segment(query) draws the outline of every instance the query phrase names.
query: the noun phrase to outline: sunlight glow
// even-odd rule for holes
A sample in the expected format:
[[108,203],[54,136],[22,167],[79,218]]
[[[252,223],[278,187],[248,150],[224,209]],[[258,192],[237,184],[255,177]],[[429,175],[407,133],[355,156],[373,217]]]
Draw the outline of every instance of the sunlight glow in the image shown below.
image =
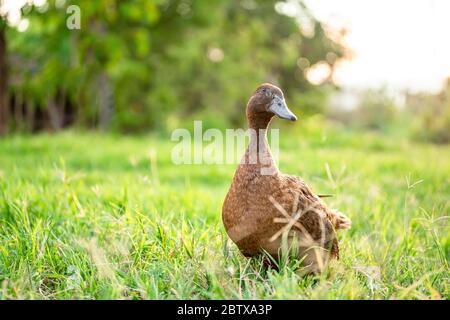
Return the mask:
[[444,79],[450,76],[450,44],[448,40],[450,28],[450,20],[448,16],[450,12],[450,1],[444,0],[402,0],[390,1],[386,0],[368,1],[346,0],[304,0],[307,5],[318,19],[332,28],[346,28],[348,32],[344,39],[345,44],[353,50],[353,59],[341,63],[337,66],[335,75],[333,79],[342,86],[360,88],[387,86],[395,90],[430,91],[438,91],[442,86]]
[[305,75],[308,81],[313,84],[315,85],[319,85],[323,83],[324,81],[328,79],[331,73],[331,69],[327,63],[323,61],[324,62],[320,62],[305,70]]

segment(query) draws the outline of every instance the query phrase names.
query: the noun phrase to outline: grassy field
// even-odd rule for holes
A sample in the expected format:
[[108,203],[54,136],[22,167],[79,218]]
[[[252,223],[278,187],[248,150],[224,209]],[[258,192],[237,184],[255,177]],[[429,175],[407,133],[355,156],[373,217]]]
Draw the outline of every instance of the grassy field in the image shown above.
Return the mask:
[[450,253],[449,211],[450,207],[450,148],[409,142],[403,139],[378,134],[349,132],[333,127],[313,127],[305,124],[297,131],[287,128],[280,131],[281,148],[280,167],[282,171],[302,176],[319,193],[331,193],[336,196],[325,200],[329,205],[340,209],[353,220],[352,230],[340,233],[341,259],[331,265],[325,273],[319,276],[302,277],[292,263],[281,266],[279,272],[263,270],[258,259],[246,260],[226,237],[221,221],[221,205],[235,169],[233,165],[186,165],[174,166],[169,155],[174,144],[165,136],[125,136],[80,132],[68,132],[56,135],[14,136],[0,140],[0,298],[5,299],[213,299],[267,299],[448,299],[450,295],[449,261]]

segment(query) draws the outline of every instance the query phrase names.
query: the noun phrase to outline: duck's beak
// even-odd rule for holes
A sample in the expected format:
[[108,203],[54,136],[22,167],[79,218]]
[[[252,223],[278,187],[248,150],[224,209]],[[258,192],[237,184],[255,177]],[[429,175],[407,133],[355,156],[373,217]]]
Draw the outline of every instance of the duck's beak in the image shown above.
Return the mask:
[[297,117],[290,111],[283,97],[281,97],[277,95],[275,95],[270,105],[268,110],[283,119],[289,120],[292,121],[296,121]]

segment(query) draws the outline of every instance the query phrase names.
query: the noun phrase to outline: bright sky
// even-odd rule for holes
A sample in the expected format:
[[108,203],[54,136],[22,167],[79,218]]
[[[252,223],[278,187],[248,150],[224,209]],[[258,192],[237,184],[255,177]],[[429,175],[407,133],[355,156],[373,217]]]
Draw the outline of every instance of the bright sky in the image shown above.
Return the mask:
[[[306,4],[318,19],[333,27],[346,27],[349,31],[344,42],[353,50],[353,60],[343,63],[337,70],[335,80],[344,87],[353,88],[379,87],[385,85],[394,90],[409,89],[415,91],[423,90],[436,91],[440,89],[445,78],[450,77],[450,0],[304,0]],[[17,9],[27,0],[4,0],[5,9],[9,11],[11,20],[20,21],[20,14]],[[38,4],[45,4],[46,0],[33,0]],[[18,27],[26,29],[27,25],[23,23]]]
[[304,0],[307,5],[318,19],[336,27],[345,26],[350,30],[344,42],[355,52],[353,60],[342,65],[338,70],[336,77],[337,82],[346,87],[378,87],[384,85],[397,90],[403,89],[436,91],[440,89],[445,78],[450,76],[450,1],[444,0]]

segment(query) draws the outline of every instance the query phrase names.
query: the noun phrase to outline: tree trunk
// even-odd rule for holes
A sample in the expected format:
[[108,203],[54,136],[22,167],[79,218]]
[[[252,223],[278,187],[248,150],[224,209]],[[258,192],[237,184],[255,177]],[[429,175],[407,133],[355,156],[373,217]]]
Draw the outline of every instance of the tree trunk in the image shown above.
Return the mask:
[[102,129],[107,129],[110,123],[113,113],[113,94],[111,86],[111,82],[108,76],[104,70],[101,70],[99,78],[99,97],[98,95],[99,103],[99,127]]
[[7,54],[6,31],[6,23],[0,19],[0,135],[6,134],[8,130],[9,117],[8,98],[8,77]]
[[35,109],[34,104],[32,100],[26,101],[25,102],[25,111],[26,127],[29,132],[33,132],[35,129]]
[[14,122],[15,124],[14,129],[17,131],[21,131],[23,128],[24,123],[23,118],[24,114],[23,109],[23,103],[22,94],[17,92],[14,96],[14,103],[13,107],[14,117]]
[[60,112],[60,110],[58,110],[58,104],[56,101],[56,97],[51,97],[47,105],[48,117],[52,131],[58,131],[62,129],[63,121],[62,116]]

